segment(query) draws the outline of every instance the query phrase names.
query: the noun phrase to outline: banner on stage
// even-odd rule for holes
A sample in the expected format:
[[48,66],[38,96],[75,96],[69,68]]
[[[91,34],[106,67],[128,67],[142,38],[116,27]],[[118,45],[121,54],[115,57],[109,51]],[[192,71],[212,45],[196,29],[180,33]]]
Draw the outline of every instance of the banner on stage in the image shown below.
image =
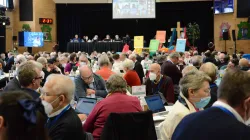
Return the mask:
[[159,44],[160,43],[159,40],[152,40],[154,39],[150,40],[149,51],[152,52],[156,52],[158,50]]
[[176,50],[176,52],[185,52],[186,43],[186,39],[177,39]]
[[144,44],[144,36],[134,36],[134,48],[143,48]]
[[160,41],[160,43],[165,43],[166,39],[166,31],[157,31],[156,34],[156,39]]

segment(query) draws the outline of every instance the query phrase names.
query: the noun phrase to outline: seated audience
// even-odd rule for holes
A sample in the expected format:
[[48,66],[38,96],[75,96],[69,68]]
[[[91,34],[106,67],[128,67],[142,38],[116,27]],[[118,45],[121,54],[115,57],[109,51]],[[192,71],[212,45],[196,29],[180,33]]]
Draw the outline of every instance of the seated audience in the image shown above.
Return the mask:
[[0,139],[3,140],[49,140],[47,132],[47,129],[43,128],[47,120],[44,112],[44,108],[42,104],[41,105],[41,100],[33,101],[31,96],[30,96],[26,93],[22,91],[13,91],[11,92],[2,92],[0,95],[0,101],[1,99],[0,106],[0,134],[1,132]]
[[15,62],[16,66],[15,64],[16,68],[15,69],[17,70],[20,64],[21,64],[27,61],[27,60],[24,55],[20,54],[19,53],[16,57]]
[[84,53],[81,53],[80,57],[79,55],[79,65],[80,67],[85,65],[90,66],[90,62],[89,62],[87,57]]
[[176,101],[179,95],[179,82],[182,76],[182,73],[181,72],[176,65],[178,65],[179,61],[180,55],[178,52],[174,52],[169,55],[169,60],[164,62],[161,67],[161,73],[164,75],[168,76],[172,79],[174,86],[175,99]]
[[122,61],[122,62],[126,60],[127,60],[127,56],[126,53],[121,53],[120,56],[120,61]]
[[202,57],[203,56],[195,55],[197,56],[193,56],[191,59],[192,65],[198,69],[199,69],[203,62]]
[[218,64],[218,69],[219,69],[223,66],[228,64],[228,62],[225,62],[225,57],[227,56],[223,53],[219,53],[218,56],[219,61],[217,62]]
[[243,58],[239,60],[239,65],[240,69],[244,71],[248,71],[250,67],[249,65],[249,61],[247,59]]
[[130,88],[133,86],[137,86],[141,85],[141,81],[136,71],[132,69],[134,69],[134,62],[131,60],[128,59],[124,61],[123,64],[123,68],[125,73],[124,78],[126,80],[127,84]]
[[141,61],[137,61],[136,56],[135,54],[131,54],[128,56],[130,57],[128,58],[134,62],[134,69],[138,75],[140,79],[140,83],[142,84],[143,82],[143,77],[145,76],[144,73],[143,67],[141,63],[139,62]]
[[80,67],[80,75],[78,75],[75,79],[76,88],[75,90],[74,97],[75,95],[75,100],[78,101],[78,98],[81,97],[91,96],[93,93],[96,98],[96,96],[104,98],[107,96],[107,93],[105,81],[99,76],[96,74],[92,72],[91,68],[85,65],[85,66]]
[[198,69],[194,66],[187,66],[182,70],[182,74],[184,77],[187,73],[192,72],[198,71]]
[[175,102],[174,91],[173,83],[171,78],[167,76],[161,74],[161,68],[159,64],[155,63],[151,65],[149,69],[149,77],[146,82],[145,84],[146,86],[146,95],[162,94],[167,102],[166,104],[169,103],[173,103]]
[[76,64],[76,55],[77,54],[73,53],[71,55],[70,53],[69,63],[66,64],[64,71],[65,75],[69,75],[71,71]]
[[29,94],[33,99],[35,99],[39,98],[40,94],[36,91],[40,86],[40,84],[42,80],[41,72],[42,70],[42,65],[39,63],[35,61],[29,61],[21,64],[18,69],[17,74],[18,80],[22,88],[22,90]]
[[61,74],[61,69],[57,67],[56,62],[57,64],[57,62],[56,58],[52,58],[48,60],[48,64],[47,71],[52,74]]
[[120,55],[118,54],[114,54],[113,57],[114,63],[112,67],[112,71],[113,71],[118,74],[119,74],[123,73],[123,69],[122,62],[120,60]]
[[9,70],[11,70],[13,65],[14,65],[14,53],[10,52],[8,54],[7,62],[6,60],[5,72],[8,73],[9,73]]
[[141,62],[141,64],[144,70],[145,69],[149,69],[149,66],[153,63],[150,59],[149,57],[151,56],[148,54],[147,53],[144,57],[144,58]]
[[109,93],[109,95],[98,103],[96,105],[88,117],[86,121],[83,126],[84,130],[93,134],[95,140],[100,140],[100,136],[102,132],[102,130],[108,117],[110,113],[123,113],[134,112],[138,112],[142,111],[142,109],[139,100],[135,97],[130,96],[126,95],[126,90],[127,84],[125,80],[120,76],[116,74],[110,77],[107,82],[107,89]]
[[200,71],[195,71],[197,72],[191,72],[186,74],[180,81],[180,96],[179,96],[177,101],[176,102],[173,106],[171,110],[168,114],[165,120],[160,125],[160,131],[161,139],[166,140],[170,140],[172,139],[172,135],[175,129],[181,120],[187,115],[198,111],[201,110],[209,103],[210,99],[210,92],[209,83],[211,79],[204,73]]
[[[211,54],[210,50],[208,50],[204,53],[205,57],[203,60],[204,63],[209,62],[216,64],[217,64],[216,60],[212,54]],[[219,60],[221,60],[218,65],[224,65],[224,57]],[[225,54],[224,55],[225,57]]]
[[217,95],[218,97],[217,93],[218,87],[215,82],[217,78],[218,69],[217,66],[216,67],[213,63],[209,62],[204,64],[200,67],[200,69],[198,70],[202,71],[208,75],[211,79],[210,84],[209,82],[210,87],[210,91],[211,99],[207,106],[204,108],[208,108],[212,106],[214,102],[218,101],[217,100]]
[[112,71],[111,71],[109,58],[108,57],[107,55],[101,55],[98,59],[98,65],[100,68],[101,69],[95,72],[95,73],[100,76],[106,81],[108,80],[111,75],[116,74]]
[[234,58],[230,60],[227,66],[227,69],[238,68],[239,66],[239,60],[236,58]]
[[227,72],[224,76],[219,87],[218,92],[218,101],[214,103],[213,107],[200,112],[191,114],[185,117],[179,124],[176,128],[172,137],[172,140],[240,140],[250,140],[250,128],[245,124],[248,119],[249,121],[250,113],[250,74],[246,72],[236,69],[232,69]]
[[50,73],[47,71],[47,59],[44,57],[39,57],[37,60],[38,63],[42,64],[43,67],[42,70],[44,74],[43,76],[41,85],[43,86],[46,80],[46,79]]
[[42,91],[41,99],[45,109],[45,111],[49,119],[48,120],[45,126],[49,131],[49,135],[52,140],[67,140],[74,139],[85,140],[85,132],[83,132],[82,128],[82,124],[80,120],[75,111],[71,108],[70,103],[73,97],[75,86],[74,82],[67,76],[62,75],[58,74],[51,74],[47,79]]

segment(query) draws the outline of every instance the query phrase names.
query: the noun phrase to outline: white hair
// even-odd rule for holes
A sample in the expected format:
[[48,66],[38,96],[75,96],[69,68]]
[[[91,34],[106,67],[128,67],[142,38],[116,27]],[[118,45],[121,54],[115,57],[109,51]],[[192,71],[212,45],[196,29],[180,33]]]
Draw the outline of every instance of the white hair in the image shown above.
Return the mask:
[[[73,94],[75,90],[75,84],[70,78],[70,77],[64,75],[58,74],[51,74],[47,77],[46,82],[46,83],[50,83],[51,85],[50,84],[49,88],[54,91],[56,95],[60,95],[62,94],[66,96],[66,99],[69,104],[70,102],[73,98]],[[46,88],[46,86],[43,87]]]
[[50,55],[51,57],[55,57],[56,56],[56,52],[51,52]]
[[110,63],[108,56],[105,54],[101,55],[98,59],[98,65],[101,67],[105,65],[109,65]]
[[129,57],[129,59],[136,59],[136,54],[130,54]]
[[129,59],[127,59],[121,64],[123,64],[123,68],[128,68],[126,69],[133,70],[134,69],[134,65],[135,65],[133,61]]
[[26,62],[27,60],[24,55],[20,54],[16,56],[16,62],[19,62],[20,64]]
[[47,64],[47,59],[44,57],[39,57],[37,60],[37,62],[41,63],[43,65]]

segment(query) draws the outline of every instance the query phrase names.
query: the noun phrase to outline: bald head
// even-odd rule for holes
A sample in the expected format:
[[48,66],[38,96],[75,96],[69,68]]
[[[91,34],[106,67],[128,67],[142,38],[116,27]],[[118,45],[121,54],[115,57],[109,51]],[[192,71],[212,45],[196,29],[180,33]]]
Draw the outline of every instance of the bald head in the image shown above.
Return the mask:
[[240,58],[239,65],[241,67],[249,67],[249,61],[247,59],[243,58],[241,60]]
[[149,71],[155,73],[158,77],[161,73],[161,66],[159,65],[160,64],[154,63],[150,65],[150,67]]
[[89,66],[85,65],[83,65],[82,67],[81,65],[79,72],[80,70],[80,75],[82,79],[86,84],[90,84],[93,80],[93,74],[92,70]]

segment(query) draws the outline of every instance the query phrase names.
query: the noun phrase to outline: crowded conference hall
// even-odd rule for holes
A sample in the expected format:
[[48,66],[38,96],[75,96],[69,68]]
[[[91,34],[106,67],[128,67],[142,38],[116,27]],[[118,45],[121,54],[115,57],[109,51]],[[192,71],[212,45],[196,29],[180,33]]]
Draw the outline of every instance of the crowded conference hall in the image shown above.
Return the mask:
[[0,140],[250,140],[250,0],[245,0],[0,0]]

